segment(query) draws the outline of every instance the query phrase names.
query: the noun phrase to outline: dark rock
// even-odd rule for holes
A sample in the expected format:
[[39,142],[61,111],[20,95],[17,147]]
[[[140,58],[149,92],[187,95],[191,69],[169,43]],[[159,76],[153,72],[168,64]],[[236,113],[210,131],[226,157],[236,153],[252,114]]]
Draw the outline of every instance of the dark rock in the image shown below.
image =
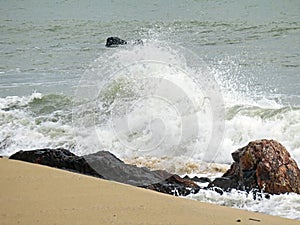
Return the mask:
[[92,154],[84,156],[85,159],[89,164],[93,168],[99,173],[107,179],[136,186],[140,186],[147,185],[159,182],[164,180],[173,175],[164,171],[151,171],[147,168],[143,167],[139,167],[132,165],[126,164],[108,151],[99,151],[99,152]]
[[121,45],[125,45],[129,44],[134,45],[143,45],[143,41],[140,39],[135,40],[133,41],[129,41],[129,42],[122,39],[118,37],[108,37],[106,41],[106,45],[104,46],[109,47],[117,47]]
[[106,44],[105,46],[108,47],[116,47],[116,46],[128,44],[126,43],[128,42],[117,37],[109,37],[108,39],[107,37]]
[[172,175],[172,176],[165,180],[161,182],[153,184],[146,186],[142,186],[145,188],[156,191],[160,192],[177,196],[185,196],[190,194],[199,192],[200,188],[199,186],[189,179],[181,178],[180,176],[176,175]]
[[234,176],[232,177],[223,177],[217,178],[212,182],[208,185],[208,188],[215,187],[219,187],[223,189],[224,191],[228,191],[232,189],[239,189],[239,184],[237,179],[238,178]]
[[274,140],[264,140],[260,140],[251,142],[246,146],[232,153],[232,157],[234,161],[229,170],[224,174],[222,178],[218,178],[211,182],[208,187],[219,187],[226,191],[232,189],[244,190],[249,191],[255,189],[271,194],[277,194],[290,192],[294,192],[300,194],[300,171],[295,161],[291,157],[289,153],[284,146],[283,146],[278,142]]
[[203,183],[210,183],[211,181],[209,178],[205,177],[198,177],[196,176],[191,179],[191,180],[196,182]]
[[137,186],[146,185],[159,182],[171,176],[169,173],[160,171],[153,171],[153,172],[146,168],[142,168],[132,165],[125,164],[125,163],[114,155],[107,151],[101,151],[81,157],[76,155],[65,149],[41,149],[29,151],[20,151],[12,155],[9,159],[15,159],[35,163],[68,170],[74,171],[85,174],[103,178]]
[[10,159],[20,160],[54,167],[73,171],[119,182],[141,187],[147,188],[169,194],[184,195],[197,192],[200,188],[193,181],[181,178],[179,176],[171,174],[164,170],[151,171],[143,166],[142,168],[132,165],[126,164],[108,151],[101,151],[81,157],[76,155],[65,149],[60,148],[58,149],[41,149],[29,151],[20,151],[12,155]]
[[57,149],[40,149],[28,151],[20,151],[16,153],[9,157],[11,159],[24,161],[48,166],[73,171],[88,175],[91,175],[97,177],[104,178],[94,170],[86,161],[83,157],[79,157],[67,150],[62,148]]
[[205,177],[201,177],[195,176],[192,178],[191,178],[187,175],[183,178],[188,179],[189,179],[195,182],[204,183],[210,183],[211,181],[209,178]]

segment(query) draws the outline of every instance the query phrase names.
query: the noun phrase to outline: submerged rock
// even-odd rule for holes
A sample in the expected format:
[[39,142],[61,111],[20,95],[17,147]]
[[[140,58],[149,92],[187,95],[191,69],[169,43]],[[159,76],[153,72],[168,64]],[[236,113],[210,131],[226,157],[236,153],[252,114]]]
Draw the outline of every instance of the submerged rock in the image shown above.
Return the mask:
[[108,37],[106,41],[106,45],[104,46],[109,47],[115,47],[120,45],[124,45],[127,44],[127,41],[124,40],[118,37]]
[[232,153],[232,157],[234,161],[229,170],[220,178],[218,178],[209,184],[208,188],[218,187],[226,191],[232,189],[244,190],[248,191],[256,189],[272,194],[278,194],[290,192],[294,192],[300,194],[300,171],[295,161],[291,157],[285,147],[275,140],[268,140],[264,139],[251,142],[246,146]]
[[197,184],[190,180],[181,178],[178,176],[162,170],[152,171],[147,168],[127,164],[108,151],[101,151],[81,157],[76,155],[65,149],[60,148],[58,149],[42,149],[27,151],[20,151],[12,155],[10,159],[20,160],[54,167],[73,171],[88,175],[115,181],[132,185],[146,188],[162,192],[167,194],[180,195],[186,195],[192,192],[196,192],[199,188]]
[[132,45],[143,45],[143,41],[140,39],[138,39],[134,41],[126,41],[118,37],[108,37],[106,41],[106,45],[105,46],[109,48],[116,47],[123,45],[131,44]]

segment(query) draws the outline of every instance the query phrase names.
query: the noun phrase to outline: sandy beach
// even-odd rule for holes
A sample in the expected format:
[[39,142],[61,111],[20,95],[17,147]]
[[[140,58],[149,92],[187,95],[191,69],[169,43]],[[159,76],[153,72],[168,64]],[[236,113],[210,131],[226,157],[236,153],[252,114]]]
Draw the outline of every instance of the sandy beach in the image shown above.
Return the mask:
[[0,161],[0,178],[1,182],[0,203],[0,224],[121,224],[200,224],[211,225],[215,224],[229,225],[236,224],[283,225],[300,224],[300,221],[287,219],[251,212],[204,203],[166,195],[159,193],[114,182],[99,179],[70,172],[47,167],[3,158]]

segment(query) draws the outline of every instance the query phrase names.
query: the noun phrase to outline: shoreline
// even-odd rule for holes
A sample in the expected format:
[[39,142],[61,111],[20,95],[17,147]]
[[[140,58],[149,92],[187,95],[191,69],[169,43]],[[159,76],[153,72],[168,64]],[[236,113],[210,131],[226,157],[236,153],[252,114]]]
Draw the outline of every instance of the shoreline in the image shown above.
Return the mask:
[[300,221],[287,219],[279,217],[237,209],[186,199],[176,197],[128,185],[96,178],[67,171],[30,163],[0,158],[0,178],[1,182],[0,207],[0,219],[3,224],[123,224],[203,224],[207,225],[214,224],[230,225],[235,224],[257,224],[261,225],[268,224],[300,224]]

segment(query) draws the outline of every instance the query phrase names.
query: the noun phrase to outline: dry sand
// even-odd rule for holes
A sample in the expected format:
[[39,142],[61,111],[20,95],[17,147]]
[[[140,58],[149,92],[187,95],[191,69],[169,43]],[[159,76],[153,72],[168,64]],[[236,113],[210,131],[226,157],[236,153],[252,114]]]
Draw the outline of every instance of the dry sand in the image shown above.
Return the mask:
[[17,161],[5,159],[0,159],[0,183],[1,187],[0,198],[0,224],[71,224],[98,224],[175,224],[232,225],[238,224],[269,225],[285,225],[300,224],[300,221],[287,219],[209,204],[166,195],[159,193],[114,182],[99,179],[43,166]]

